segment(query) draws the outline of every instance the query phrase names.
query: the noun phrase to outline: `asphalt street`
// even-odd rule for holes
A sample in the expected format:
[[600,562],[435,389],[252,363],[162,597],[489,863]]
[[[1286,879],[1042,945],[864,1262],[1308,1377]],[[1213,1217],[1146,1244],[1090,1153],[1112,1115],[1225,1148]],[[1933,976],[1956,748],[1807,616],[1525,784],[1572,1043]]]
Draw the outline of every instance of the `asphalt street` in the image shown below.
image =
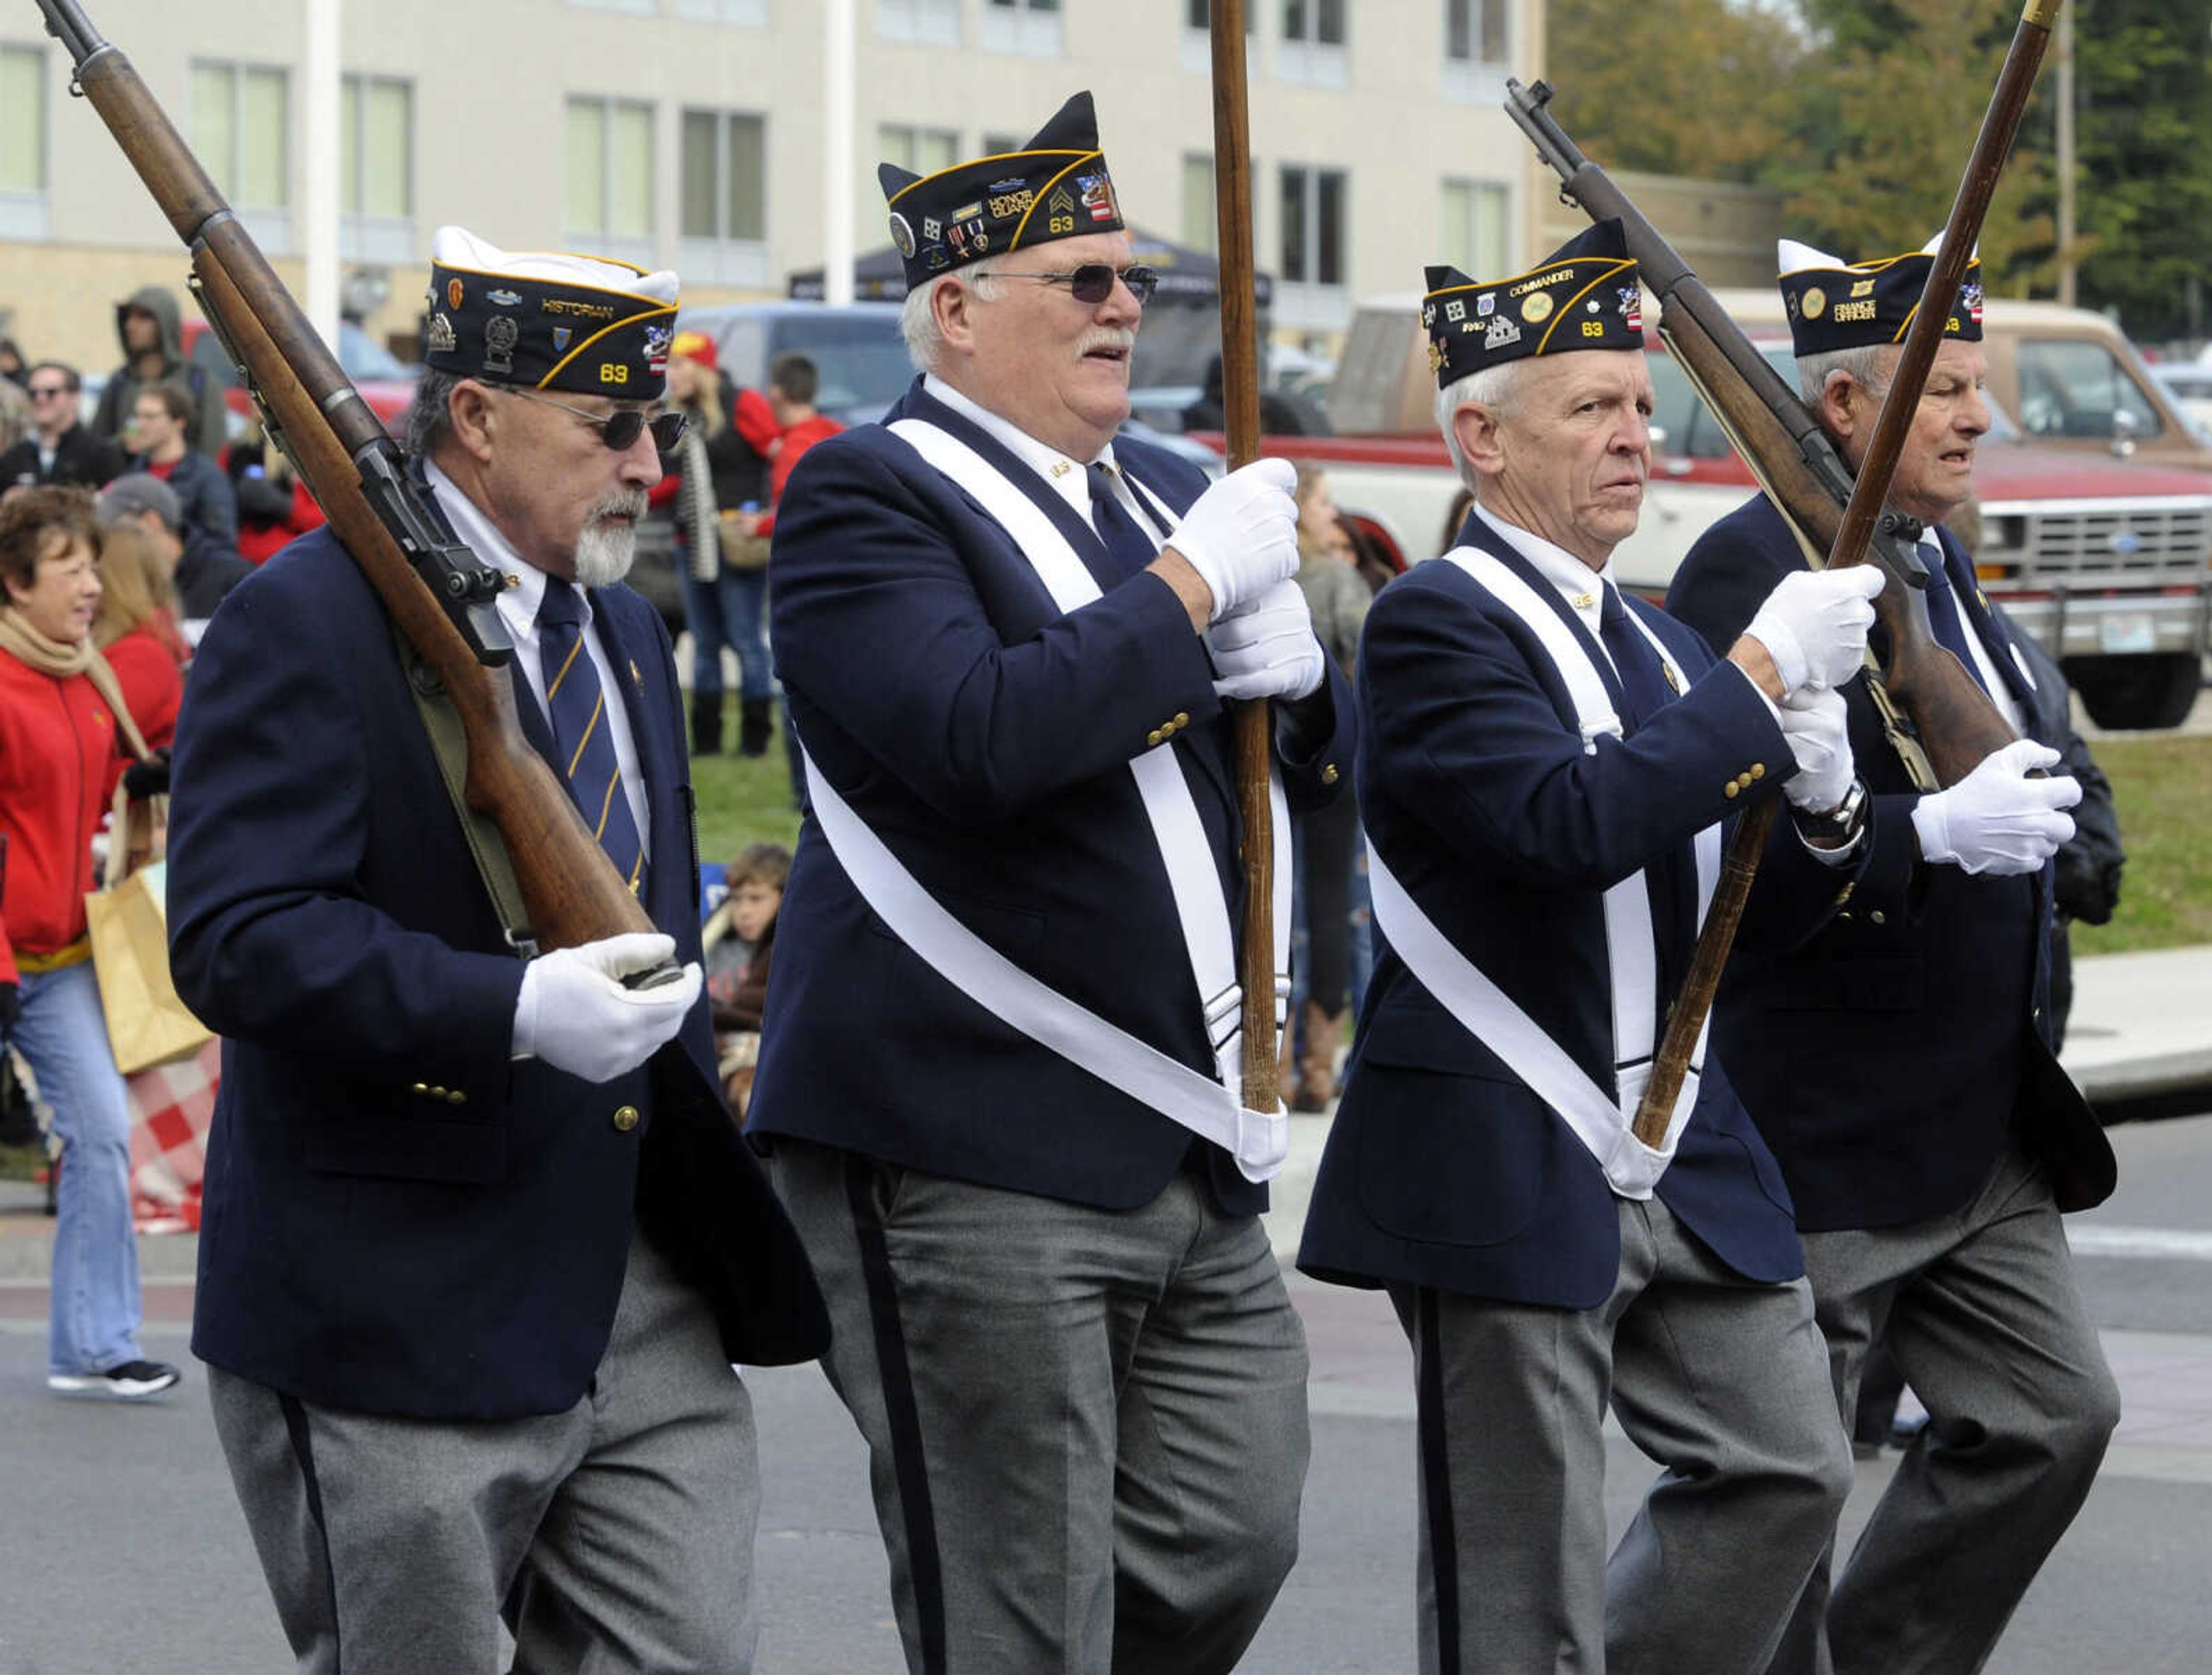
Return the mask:
[[[3,1248],[39,1236],[19,1214],[0,1253],[0,1675],[69,1675],[148,1665],[174,1672],[277,1671],[289,1661],[211,1432],[204,1373],[196,1366],[178,1399],[137,1408],[64,1402],[43,1391],[45,1281]],[[2212,1116],[2118,1128],[2123,1185],[2109,1205],[2071,1221],[2082,1282],[2120,1377],[2128,1414],[2087,1506],[2023,1605],[1990,1669],[1993,1675],[2178,1675],[2206,1668],[2205,1556],[2212,1540]],[[1342,1675],[1410,1669],[1413,1448],[1407,1353],[1382,1299],[1292,1280],[1313,1350],[1314,1462],[1306,1492],[1303,1558],[1242,1668],[1267,1675]],[[762,1675],[866,1675],[899,1669],[861,1451],[845,1413],[811,1368],[751,1373],[763,1447],[765,1505],[757,1549]],[[185,1360],[190,1240],[145,1240],[150,1352]],[[1607,1497],[1617,1529],[1631,1514],[1651,1468],[1625,1439],[1613,1440]],[[1863,1462],[1844,1533],[1847,1544],[1892,1468],[1893,1456]]]

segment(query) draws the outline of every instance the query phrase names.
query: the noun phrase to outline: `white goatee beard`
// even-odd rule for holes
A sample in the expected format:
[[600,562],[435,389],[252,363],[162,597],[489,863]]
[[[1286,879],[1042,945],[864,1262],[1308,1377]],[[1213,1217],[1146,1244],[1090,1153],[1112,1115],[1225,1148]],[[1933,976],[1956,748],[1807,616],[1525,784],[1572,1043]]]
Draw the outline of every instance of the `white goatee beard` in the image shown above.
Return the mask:
[[[646,502],[642,494],[619,493],[607,496],[592,509],[578,537],[574,556],[576,585],[587,588],[607,586],[623,581],[633,564],[635,550],[635,519],[643,515]],[[614,521],[609,520],[625,516],[633,521]]]

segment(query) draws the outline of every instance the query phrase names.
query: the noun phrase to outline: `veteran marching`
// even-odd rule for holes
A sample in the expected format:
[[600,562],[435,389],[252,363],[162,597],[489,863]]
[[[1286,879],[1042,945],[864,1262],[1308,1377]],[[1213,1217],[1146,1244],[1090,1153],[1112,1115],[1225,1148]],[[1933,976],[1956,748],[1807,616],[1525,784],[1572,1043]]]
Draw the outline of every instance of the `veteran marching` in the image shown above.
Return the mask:
[[[1228,1675],[1292,1572],[1310,1453],[1305,1336],[1260,1217],[1289,1148],[1286,1113],[1243,1098],[1247,887],[1271,887],[1277,1030],[1289,990],[1289,819],[1354,793],[1370,848],[1376,956],[1297,1258],[1320,1281],[1386,1293],[1412,1352],[1416,1520],[1413,1663],[1426,1672],[1852,1675],[1978,1669],[2093,1481],[2118,1405],[2057,1220],[2112,1191],[2112,1152],[2051,1053],[2045,1017],[2051,867],[2080,788],[2023,740],[1939,793],[1911,789],[1861,680],[1883,571],[1808,569],[1779,514],[1755,499],[1698,544],[1663,613],[1620,588],[1610,560],[1643,512],[1654,407],[1632,231],[1605,219],[1523,271],[1487,280],[1432,265],[1423,306],[1440,433],[1474,504],[1448,553],[1389,584],[1366,616],[1354,686],[1321,648],[1301,588],[1291,466],[1265,460],[1218,477],[1127,433],[1131,354],[1160,275],[1138,262],[1086,91],[1019,145],[925,174],[879,168],[916,379],[888,412],[780,465],[769,607],[806,801],[780,916],[745,1133],[722,1103],[700,974],[700,881],[683,696],[665,629],[623,579],[664,459],[708,462],[666,401],[678,277],[589,255],[509,252],[452,226],[433,239],[422,376],[400,448],[301,434],[353,393],[321,391],[289,427],[348,502],[227,598],[198,649],[176,736],[169,904],[176,988],[227,1043],[209,1159],[194,1329],[222,1448],[300,1671],[750,1670],[762,1458],[741,1363],[821,1362],[865,1444],[898,1642],[915,1675]],[[2050,696],[1948,532],[1987,423],[1972,281],[1918,405],[1891,501],[1924,523],[1933,631],[2017,727]],[[1931,259],[1854,264],[1785,243],[1781,276],[1808,400],[1856,471]],[[1657,1132],[1633,1124],[1714,898],[1725,837],[1777,810],[1717,1008]],[[1883,1334],[1933,1416],[1840,1578],[1830,1575],[1860,1365]],[[528,772],[485,795],[453,716],[462,694],[368,549],[453,559],[451,608]],[[94,542],[17,542],[11,597],[81,630]],[[156,1394],[177,1372],[139,1360],[123,1286],[105,1338],[71,1348],[64,1382]],[[1602,1491],[1608,1414],[1661,1469],[1609,1553]],[[628,930],[533,935],[516,877],[560,876]],[[1232,714],[1265,706],[1267,811],[1240,808]],[[557,826],[500,822],[542,781]],[[313,359],[269,326],[264,375]],[[520,831],[583,870],[537,870]]]

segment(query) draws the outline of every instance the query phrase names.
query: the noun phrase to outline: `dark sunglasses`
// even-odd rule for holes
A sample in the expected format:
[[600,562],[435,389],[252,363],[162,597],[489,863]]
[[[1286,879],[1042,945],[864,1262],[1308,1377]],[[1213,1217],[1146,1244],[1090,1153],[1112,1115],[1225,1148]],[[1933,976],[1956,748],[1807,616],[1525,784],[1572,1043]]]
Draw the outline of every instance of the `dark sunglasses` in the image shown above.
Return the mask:
[[675,448],[685,433],[689,417],[680,412],[665,412],[648,420],[642,411],[626,408],[605,417],[521,388],[507,387],[503,393],[548,405],[574,416],[599,432],[605,446],[618,453],[631,448],[649,428],[657,450],[665,454]]
[[33,399],[61,396],[70,393],[68,386],[59,384],[43,387],[29,387],[27,390],[27,395]]
[[1089,263],[1062,271],[1029,271],[993,268],[989,272],[1003,277],[1026,277],[1048,283],[1066,283],[1076,301],[1095,307],[1108,301],[1116,278],[1127,287],[1140,307],[1149,302],[1157,289],[1160,277],[1157,270],[1146,265],[1134,265],[1117,270],[1105,263]]

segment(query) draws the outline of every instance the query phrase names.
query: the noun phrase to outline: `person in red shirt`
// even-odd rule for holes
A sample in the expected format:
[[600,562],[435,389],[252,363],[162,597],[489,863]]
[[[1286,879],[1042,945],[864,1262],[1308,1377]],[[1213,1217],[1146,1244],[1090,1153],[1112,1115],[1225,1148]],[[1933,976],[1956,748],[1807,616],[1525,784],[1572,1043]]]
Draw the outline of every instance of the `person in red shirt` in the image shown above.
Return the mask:
[[818,372],[812,361],[801,353],[791,352],[776,356],[769,365],[768,400],[780,432],[780,439],[770,453],[769,509],[756,517],[752,532],[766,538],[773,535],[775,510],[796,463],[812,445],[844,428],[823,414],[812,405],[818,388]]
[[181,702],[183,667],[190,661],[191,649],[178,625],[175,597],[165,561],[150,534],[127,522],[106,527],[98,568],[102,590],[94,627],[94,642],[116,675],[124,704],[149,746],[160,752],[172,743]]
[[143,1358],[139,1270],[129,1195],[129,1106],[108,1038],[90,954],[84,896],[94,887],[91,839],[127,761],[123,742],[133,735],[113,674],[93,644],[103,535],[82,488],[49,486],[21,490],[0,512],[0,838],[5,844],[4,879],[0,879],[0,1037],[28,1063],[61,1145],[50,1313],[49,1387],[59,1393],[143,1400],[172,1388],[181,1376],[176,1367]]

